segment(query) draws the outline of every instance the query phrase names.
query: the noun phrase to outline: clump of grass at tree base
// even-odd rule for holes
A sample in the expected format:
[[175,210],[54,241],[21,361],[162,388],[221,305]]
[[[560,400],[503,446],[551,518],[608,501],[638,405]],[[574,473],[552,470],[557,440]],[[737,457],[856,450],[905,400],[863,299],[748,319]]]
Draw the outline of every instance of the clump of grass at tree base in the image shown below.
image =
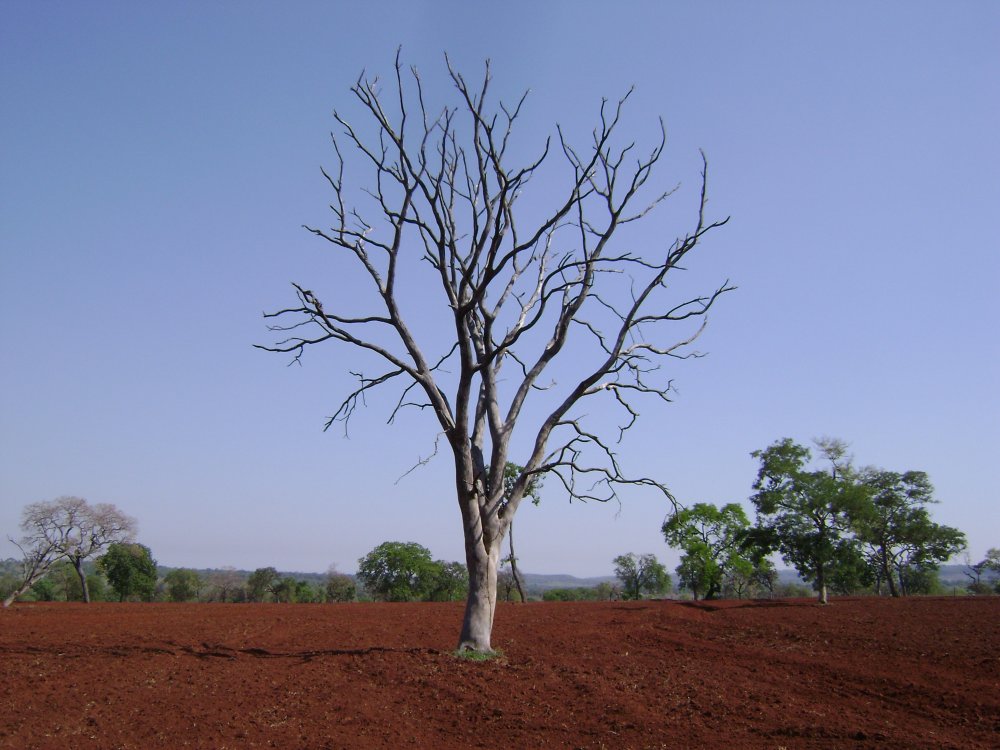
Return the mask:
[[471,649],[459,649],[452,652],[453,656],[459,660],[475,662],[482,662],[491,661],[504,658],[504,651],[497,649],[490,652],[478,651]]

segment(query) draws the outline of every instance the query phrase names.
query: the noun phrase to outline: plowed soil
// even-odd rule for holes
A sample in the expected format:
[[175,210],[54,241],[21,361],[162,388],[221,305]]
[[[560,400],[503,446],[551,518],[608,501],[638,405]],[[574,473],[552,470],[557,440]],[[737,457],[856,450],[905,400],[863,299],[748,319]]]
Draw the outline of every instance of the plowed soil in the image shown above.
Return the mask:
[[481,664],[452,656],[463,609],[455,604],[248,605],[175,604],[17,604],[0,615],[0,748],[370,748],[381,747],[476,748],[1000,748],[1000,598],[836,599],[826,608],[804,601],[683,603],[677,602],[535,603],[499,606],[493,640],[504,656]]

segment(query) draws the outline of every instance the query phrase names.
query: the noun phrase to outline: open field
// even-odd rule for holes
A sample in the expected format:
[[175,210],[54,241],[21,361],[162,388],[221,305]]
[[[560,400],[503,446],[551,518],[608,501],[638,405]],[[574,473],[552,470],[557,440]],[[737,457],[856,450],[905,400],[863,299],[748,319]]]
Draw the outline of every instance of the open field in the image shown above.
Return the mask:
[[494,643],[505,655],[489,663],[462,662],[451,655],[463,610],[456,604],[254,605],[166,604],[22,604],[0,613],[0,748],[364,748],[368,747],[495,748],[988,748],[1000,746],[1000,597],[891,600],[839,599],[825,609],[805,601],[688,603],[669,602],[541,603],[499,606]]

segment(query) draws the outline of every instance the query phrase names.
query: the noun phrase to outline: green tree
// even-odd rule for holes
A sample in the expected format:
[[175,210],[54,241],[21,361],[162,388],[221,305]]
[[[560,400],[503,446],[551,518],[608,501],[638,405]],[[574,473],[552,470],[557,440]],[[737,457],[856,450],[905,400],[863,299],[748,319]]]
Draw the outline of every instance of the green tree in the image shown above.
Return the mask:
[[683,550],[680,564],[677,569],[679,579],[682,585],[692,591],[695,599],[699,598],[699,592],[706,599],[715,598],[721,593],[726,576],[736,570],[747,571],[753,566],[745,556],[742,544],[744,534],[751,524],[742,507],[736,503],[731,503],[719,508],[710,503],[697,503],[689,508],[679,509],[664,522],[661,530],[668,545]]
[[373,598],[384,601],[411,601],[425,599],[439,574],[439,566],[434,562],[428,549],[416,543],[384,542],[359,560],[358,579]]
[[994,580],[994,592],[1000,594],[1000,548],[989,548],[982,562],[985,568],[998,575]]
[[[845,460],[846,446],[838,441],[826,439],[817,442],[821,452],[830,464],[829,470],[810,470],[811,450],[785,438],[752,455],[761,462],[753,488],[757,492],[750,498],[757,510],[757,524],[774,543],[786,563],[793,565],[802,578],[813,583],[820,603],[827,603],[827,588],[832,575],[837,567],[852,570],[860,556],[855,540],[847,534],[851,523],[866,501],[865,491],[851,476],[849,462]],[[839,580],[839,586],[847,582]]]
[[275,587],[281,578],[274,567],[266,567],[254,570],[247,579],[247,595],[249,600],[253,602],[264,602],[268,594],[274,594]]
[[[633,553],[627,553],[613,559],[615,575],[622,584],[622,598],[636,600],[641,599],[644,593],[652,595],[663,593],[669,590],[671,583],[670,577],[663,565],[651,554],[644,554],[638,557]],[[603,599],[604,590],[600,593]]]
[[114,543],[109,546],[107,552],[97,560],[98,568],[102,571],[121,602],[135,596],[143,601],[150,601],[153,596],[157,580],[157,567],[149,548],[137,543]]
[[432,601],[462,601],[468,594],[468,572],[466,566],[461,563],[439,560],[434,563],[436,569],[430,575],[426,597]]
[[293,577],[287,576],[283,576],[272,586],[271,591],[276,601],[280,603],[294,603],[297,599],[297,582]]
[[868,467],[859,473],[858,479],[867,490],[867,501],[853,514],[852,526],[868,562],[876,588],[886,585],[891,596],[895,597],[915,592],[912,587],[927,573],[965,547],[965,535],[956,529],[933,523],[926,506],[937,501],[933,497],[933,488],[926,473],[918,471],[900,473]]
[[30,591],[35,601],[57,601],[57,596],[56,586],[51,578],[47,577],[36,582]]
[[[374,370],[361,374],[327,423],[346,422],[377,391],[394,390],[392,418],[407,406],[428,410],[453,459],[454,495],[461,520],[470,585],[458,648],[490,653],[499,564],[508,530],[533,476],[554,474],[572,499],[615,500],[621,487],[646,486],[671,497],[664,485],[652,478],[626,475],[605,434],[625,433],[639,420],[638,400],[670,402],[671,380],[664,363],[685,357],[711,307],[732,287],[726,282],[700,293],[679,295],[672,280],[689,265],[704,236],[727,222],[707,214],[705,167],[690,227],[673,241],[658,237],[646,247],[636,244],[626,225],[648,218],[670,194],[652,180],[665,148],[665,128],[647,150],[617,134],[628,95],[613,104],[602,102],[585,145],[573,145],[559,128],[555,147],[540,143],[536,156],[518,162],[525,149],[506,147],[515,140],[524,102],[492,102],[489,65],[478,86],[448,66],[454,100],[442,106],[430,101],[415,69],[410,76],[397,55],[393,91],[361,76],[351,89],[361,109],[358,119],[334,114],[344,131],[335,140],[336,167],[325,174],[332,193],[332,227],[308,230],[340,251],[334,255],[365,279],[348,296],[336,287],[294,284],[295,301],[266,316],[279,339],[265,349],[301,359],[308,347],[340,345],[368,360]],[[532,448],[511,492],[505,494],[503,476],[515,433]],[[445,325],[414,326],[406,305],[443,311]],[[605,402],[618,411],[619,425],[607,420],[593,402]],[[556,182],[546,178],[552,156],[561,161]],[[555,367],[561,377],[546,382]]]
[[185,602],[194,599],[198,596],[202,583],[199,574],[191,569],[177,568],[166,574],[163,578],[169,600],[175,602]]
[[325,587],[326,595],[327,602],[347,602],[354,601],[357,596],[357,586],[352,578],[331,568],[327,575]]

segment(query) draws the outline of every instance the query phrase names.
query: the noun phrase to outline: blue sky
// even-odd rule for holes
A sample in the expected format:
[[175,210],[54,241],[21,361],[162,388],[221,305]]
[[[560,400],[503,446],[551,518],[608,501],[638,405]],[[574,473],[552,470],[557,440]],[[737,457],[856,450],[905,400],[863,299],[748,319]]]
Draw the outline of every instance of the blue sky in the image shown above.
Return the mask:
[[[251,347],[270,340],[260,314],[291,301],[291,280],[339,291],[343,268],[300,224],[325,225],[330,197],[318,167],[334,163],[329,141],[334,108],[356,116],[348,90],[362,69],[388,76],[396,46],[421,72],[435,102],[449,96],[442,53],[473,78],[490,57],[497,91],[509,97],[531,88],[521,136],[526,147],[542,142],[558,122],[582,137],[592,128],[601,96],[615,99],[634,84],[624,130],[650,144],[662,114],[670,137],[658,184],[682,188],[662,219],[636,230],[635,242],[661,242],[660,229],[688,226],[702,148],[710,161],[710,209],[731,218],[690,265],[699,284],[730,279],[740,288],[719,303],[698,346],[710,356],[676,366],[676,403],[648,414],[626,447],[629,467],[660,477],[682,502],[747,502],[756,466],[749,453],[783,437],[841,436],[861,464],[927,471],[938,490],[934,518],[967,532],[973,559],[1000,543],[1000,516],[988,468],[1000,453],[1000,290],[995,213],[1000,201],[1000,6],[989,2],[785,3],[506,3],[502,7],[479,3],[177,3],[4,3],[0,9],[0,357],[0,533],[15,535],[23,504],[68,494],[114,504],[139,519],[141,540],[167,565],[355,570],[357,558],[387,539],[418,541],[440,558],[462,559],[461,530],[446,456],[397,481],[433,445],[434,425],[416,415],[388,428],[389,400],[375,402],[352,423],[350,439],[321,427],[349,385],[350,351],[313,351],[300,368]],[[569,505],[553,487],[540,507],[524,507],[518,517],[519,556],[526,571],[605,575],[617,554],[651,552],[676,565],[658,530],[668,508],[652,494],[628,494],[621,505]]]

